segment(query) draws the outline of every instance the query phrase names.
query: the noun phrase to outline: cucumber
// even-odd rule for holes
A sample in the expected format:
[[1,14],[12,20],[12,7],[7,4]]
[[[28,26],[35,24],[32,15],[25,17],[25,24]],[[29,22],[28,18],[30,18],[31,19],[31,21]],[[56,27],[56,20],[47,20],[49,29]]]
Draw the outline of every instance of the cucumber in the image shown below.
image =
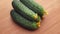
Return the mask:
[[33,21],[30,21],[25,18],[14,10],[13,10],[10,12],[11,16],[15,22],[16,22],[21,26],[22,26],[27,29],[31,30],[35,30],[39,28],[37,23]]
[[34,0],[20,0],[23,4],[35,12],[39,14],[42,19],[42,15],[43,16],[45,12],[42,6],[37,4],[38,3],[34,2]]
[[15,10],[16,11],[21,14],[25,17],[32,21],[34,20],[35,21],[40,21],[40,18],[37,13],[34,12],[27,7],[19,0],[13,0],[12,5]]

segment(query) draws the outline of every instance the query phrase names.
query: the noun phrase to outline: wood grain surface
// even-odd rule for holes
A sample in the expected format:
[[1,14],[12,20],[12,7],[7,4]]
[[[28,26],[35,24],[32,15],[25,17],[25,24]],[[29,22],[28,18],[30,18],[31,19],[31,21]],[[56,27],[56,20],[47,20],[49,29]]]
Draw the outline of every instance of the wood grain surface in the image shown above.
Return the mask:
[[37,3],[42,5],[48,13],[48,15],[45,15],[44,18],[41,23],[41,26],[38,30],[34,31],[29,31],[19,26],[13,22],[10,15],[10,11],[13,9],[11,4],[12,0],[0,0],[0,34],[60,34],[60,0],[36,0]]

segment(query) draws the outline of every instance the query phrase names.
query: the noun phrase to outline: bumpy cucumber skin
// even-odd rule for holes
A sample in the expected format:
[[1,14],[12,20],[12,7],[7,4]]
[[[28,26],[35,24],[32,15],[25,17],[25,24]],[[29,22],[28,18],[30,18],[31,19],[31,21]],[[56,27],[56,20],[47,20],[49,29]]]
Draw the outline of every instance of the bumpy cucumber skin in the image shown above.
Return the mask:
[[19,25],[23,26],[25,28],[30,30],[34,30],[38,29],[36,22],[30,21],[26,19],[19,14],[13,10],[10,12],[12,19],[13,17],[13,20],[17,22],[18,24],[19,22]]
[[20,2],[22,1],[17,0],[13,0],[12,5],[16,12],[17,11],[19,13],[20,13],[25,17],[32,21],[34,20],[35,21],[40,21],[40,17],[38,16],[39,17],[35,19],[34,16],[37,14],[35,13],[27,7],[22,3]]
[[34,2],[34,0],[19,0],[29,8],[40,15],[41,19],[44,14],[44,10],[42,6],[37,4],[38,3]]

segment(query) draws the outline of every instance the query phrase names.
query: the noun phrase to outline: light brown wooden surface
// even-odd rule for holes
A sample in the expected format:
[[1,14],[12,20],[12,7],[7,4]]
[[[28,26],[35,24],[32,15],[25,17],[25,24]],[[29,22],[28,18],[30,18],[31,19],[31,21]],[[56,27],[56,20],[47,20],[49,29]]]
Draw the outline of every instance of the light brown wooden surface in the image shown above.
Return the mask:
[[11,4],[12,0],[0,0],[0,34],[60,34],[60,0],[36,0],[36,2],[42,5],[49,14],[45,16],[42,22],[41,21],[41,26],[38,30],[34,31],[30,31],[26,30],[23,28],[22,28],[14,23],[11,18],[10,13],[10,12],[12,9],[12,5]]

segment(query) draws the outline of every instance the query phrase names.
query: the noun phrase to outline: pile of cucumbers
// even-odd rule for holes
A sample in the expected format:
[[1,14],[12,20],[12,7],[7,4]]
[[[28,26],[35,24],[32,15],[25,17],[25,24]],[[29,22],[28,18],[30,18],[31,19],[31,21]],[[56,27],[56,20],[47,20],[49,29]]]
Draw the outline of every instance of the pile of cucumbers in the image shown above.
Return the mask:
[[34,0],[14,0],[12,1],[12,5],[14,9],[14,11],[13,9],[10,13],[13,20],[23,27],[30,30],[35,30],[39,28],[40,27],[40,23],[43,16],[46,12],[45,11],[42,6],[37,4]]

